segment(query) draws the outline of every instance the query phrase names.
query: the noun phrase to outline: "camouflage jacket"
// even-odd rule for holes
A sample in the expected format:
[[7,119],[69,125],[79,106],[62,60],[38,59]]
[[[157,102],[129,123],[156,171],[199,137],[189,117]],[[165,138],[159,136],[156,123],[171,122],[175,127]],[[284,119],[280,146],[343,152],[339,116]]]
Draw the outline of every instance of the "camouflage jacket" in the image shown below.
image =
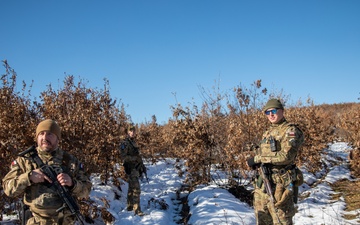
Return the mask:
[[139,148],[135,142],[134,140],[129,137],[128,137],[121,143],[120,148],[120,154],[123,161],[123,164],[125,171],[126,174],[130,174],[136,172],[134,171],[138,171],[140,177],[140,169],[142,168],[143,162],[143,161],[140,154]]
[[[260,147],[254,159],[255,163],[260,163],[271,164],[275,166],[280,166],[294,165],[298,150],[302,144],[304,140],[303,132],[294,124],[288,123],[284,118],[280,123],[276,124],[272,124],[268,130],[263,134],[262,139],[260,143]],[[274,146],[272,149],[270,141],[274,140]]]
[[[29,178],[31,171],[39,167],[29,159],[25,157],[19,157],[12,162],[9,172],[5,176],[2,181],[2,184],[5,194],[11,197],[20,197],[23,193],[24,197],[24,203],[30,206],[30,210],[42,216],[51,217],[58,214],[57,210],[63,205],[63,201],[57,193],[53,185],[46,181],[42,183],[32,183]],[[74,185],[70,191],[75,198],[87,198],[90,193],[92,184],[88,176],[85,174],[83,166],[74,156],[60,149],[58,149],[50,153],[43,152],[38,150],[39,157],[41,158],[44,163],[50,165],[56,171],[66,173],[72,178]]]
[[129,137],[128,137],[121,143],[120,148],[120,153],[122,160],[123,158],[124,163],[135,163],[139,161],[143,161],[141,159],[139,148],[135,141]]

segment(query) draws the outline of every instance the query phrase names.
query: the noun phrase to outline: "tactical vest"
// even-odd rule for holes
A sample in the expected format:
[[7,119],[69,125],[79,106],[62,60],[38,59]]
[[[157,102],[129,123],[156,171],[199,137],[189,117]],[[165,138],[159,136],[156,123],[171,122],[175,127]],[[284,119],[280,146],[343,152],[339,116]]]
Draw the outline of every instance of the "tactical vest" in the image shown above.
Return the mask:
[[[58,194],[56,190],[52,184],[46,181],[45,182],[33,184],[26,189],[24,195],[24,203],[30,207],[31,211],[40,215],[44,217],[50,217],[57,216],[59,212],[55,211],[63,206],[63,201]],[[46,157],[40,153],[39,155],[42,160],[53,168],[56,172],[58,174],[63,172],[68,174],[73,177],[75,169],[75,163],[71,160],[71,156],[66,152],[62,150],[58,149],[53,157]],[[26,165],[28,171],[33,170],[39,168],[36,164],[29,161],[29,164]]]
[[[259,153],[257,154],[261,155],[263,163],[270,163],[276,165],[280,165],[283,163],[285,167],[285,165],[294,164],[298,149],[304,141],[303,132],[294,124],[284,121],[283,123],[279,124],[272,125],[264,134],[260,143]],[[287,154],[287,158],[283,158],[285,154]]]
[[124,162],[137,162],[142,159],[141,158],[140,155],[139,148],[136,143],[129,138],[127,138],[121,143],[120,150],[120,155]]
[[296,173],[297,169],[295,163],[296,157],[298,153],[298,150],[304,140],[303,132],[299,129],[297,125],[287,122],[285,119],[282,123],[278,124],[273,124],[264,134],[259,149],[262,163],[266,163],[271,171],[271,176],[272,180],[275,184],[280,183],[284,186],[288,185],[292,182],[296,182],[298,174]]

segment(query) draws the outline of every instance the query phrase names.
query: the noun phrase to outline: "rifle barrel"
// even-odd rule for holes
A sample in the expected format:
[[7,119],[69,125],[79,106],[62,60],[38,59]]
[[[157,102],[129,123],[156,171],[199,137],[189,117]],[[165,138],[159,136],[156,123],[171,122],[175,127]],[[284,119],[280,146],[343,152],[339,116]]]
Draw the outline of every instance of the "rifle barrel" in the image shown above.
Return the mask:
[[36,150],[35,146],[32,146],[30,147],[24,151],[18,154],[18,156],[24,157],[23,156]]

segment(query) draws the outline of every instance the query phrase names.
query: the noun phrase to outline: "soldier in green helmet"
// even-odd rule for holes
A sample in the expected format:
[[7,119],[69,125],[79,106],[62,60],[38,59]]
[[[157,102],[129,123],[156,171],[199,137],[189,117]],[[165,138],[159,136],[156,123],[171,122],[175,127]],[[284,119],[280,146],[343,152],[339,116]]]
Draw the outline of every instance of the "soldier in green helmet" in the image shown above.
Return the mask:
[[[295,214],[295,204],[297,200],[298,187],[303,181],[302,172],[296,167],[295,162],[298,151],[304,140],[303,132],[294,124],[288,122],[284,116],[284,108],[282,103],[277,99],[270,99],[263,109],[264,113],[270,122],[270,127],[264,133],[261,141],[256,151],[255,156],[247,159],[248,166],[255,170],[260,171],[255,178],[254,185],[254,207],[257,225],[293,225],[292,219]],[[265,181],[269,181],[269,187],[273,193],[267,193],[267,189]],[[266,168],[268,177],[264,177],[262,168]]]
[[136,129],[134,125],[130,124],[126,130],[127,136],[122,142],[120,146],[120,154],[123,161],[123,165],[127,176],[129,186],[127,196],[127,211],[134,211],[134,213],[140,216],[144,215],[141,210],[140,203],[140,196],[141,192],[139,179],[140,175],[139,171],[143,163],[142,157],[141,157],[139,148],[135,141],[136,135]]

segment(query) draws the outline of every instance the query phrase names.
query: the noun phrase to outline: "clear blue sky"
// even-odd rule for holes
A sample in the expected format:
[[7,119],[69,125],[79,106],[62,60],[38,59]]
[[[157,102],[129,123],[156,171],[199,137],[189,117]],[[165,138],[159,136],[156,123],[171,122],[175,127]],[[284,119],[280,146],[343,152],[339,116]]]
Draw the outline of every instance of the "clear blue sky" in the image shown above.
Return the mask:
[[354,0],[303,0],[293,1],[275,0],[235,1],[205,0],[133,0],[129,1],[117,0],[106,1],[92,0],[38,0],[34,1],[0,0],[1,13],[0,60],[6,59],[18,74],[18,83],[23,80],[29,84],[34,80],[33,95],[45,90],[47,85],[51,83],[54,88],[60,88],[65,74],[88,80],[88,87],[103,88],[105,78],[109,79],[111,96],[118,99],[126,105],[126,112],[131,115],[134,122],[150,121],[152,115],[156,115],[160,123],[166,121],[171,115],[170,107],[178,102],[185,106],[194,99],[200,106],[202,101],[199,86],[209,90],[215,85],[215,81],[220,80],[220,91],[229,92],[238,85],[249,87],[256,79],[262,79],[263,86],[269,89],[282,90],[295,101],[300,98],[304,100],[309,96],[318,104],[325,103],[358,102],[360,86],[360,0]]

